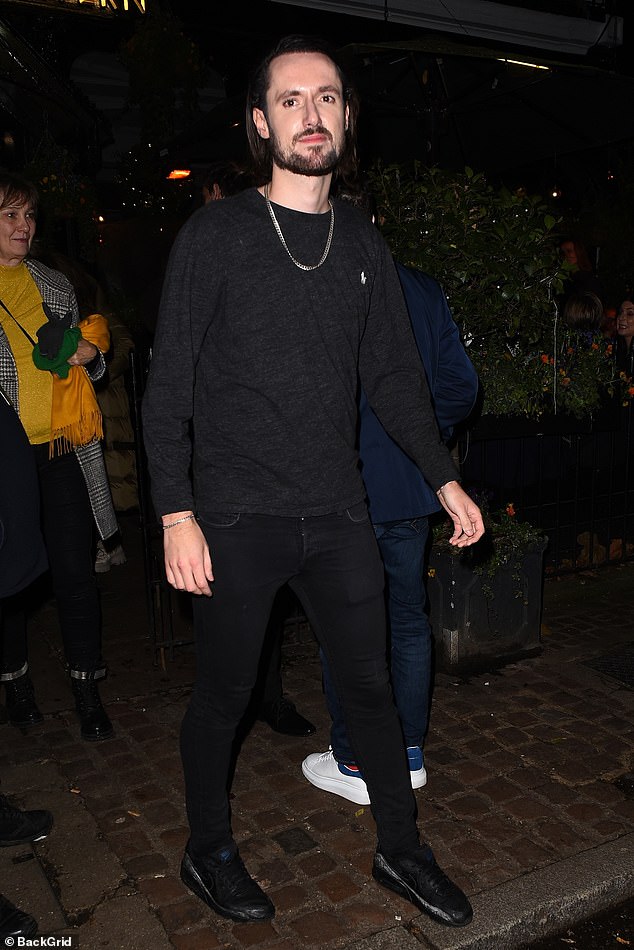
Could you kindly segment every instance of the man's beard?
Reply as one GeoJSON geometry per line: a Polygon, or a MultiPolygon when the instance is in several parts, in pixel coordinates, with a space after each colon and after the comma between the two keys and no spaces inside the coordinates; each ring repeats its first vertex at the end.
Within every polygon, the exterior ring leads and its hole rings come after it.
{"type": "Polygon", "coordinates": [[[339,163],[340,151],[332,141],[332,136],[329,143],[309,148],[308,154],[300,154],[294,150],[295,143],[302,138],[316,133],[330,135],[323,126],[319,125],[303,130],[300,135],[295,137],[289,151],[283,150],[274,132],[270,129],[269,143],[271,155],[274,164],[280,168],[298,174],[308,176],[324,176],[333,172],[339,163]]]}

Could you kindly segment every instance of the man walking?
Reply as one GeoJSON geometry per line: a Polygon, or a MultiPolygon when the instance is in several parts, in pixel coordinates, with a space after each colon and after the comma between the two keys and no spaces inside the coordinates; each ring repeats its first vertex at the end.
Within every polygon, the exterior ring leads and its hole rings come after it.
{"type": "Polygon", "coordinates": [[[330,662],[337,691],[343,698],[350,741],[370,791],[378,837],[373,876],[440,920],[453,925],[467,924],[473,915],[467,898],[439,869],[429,848],[420,844],[405,751],[389,686],[386,661],[382,566],[366,507],[355,447],[359,377],[377,416],[424,472],[454,522],[453,544],[471,544],[484,533],[480,511],[458,485],[454,466],[440,440],[397,277],[387,246],[361,213],[329,198],[332,175],[354,171],[355,99],[334,56],[320,40],[288,36],[258,66],[249,89],[247,135],[263,186],[205,206],[192,216],[177,239],[167,270],[144,409],[144,426],[155,507],[163,522],[167,581],[193,595],[198,676],[180,734],[190,835],[181,870],[184,883],[214,910],[235,920],[261,920],[274,916],[274,906],[243,866],[231,831],[227,787],[233,739],[255,681],[261,646],[275,593],[286,582],[296,592],[330,662]]]}

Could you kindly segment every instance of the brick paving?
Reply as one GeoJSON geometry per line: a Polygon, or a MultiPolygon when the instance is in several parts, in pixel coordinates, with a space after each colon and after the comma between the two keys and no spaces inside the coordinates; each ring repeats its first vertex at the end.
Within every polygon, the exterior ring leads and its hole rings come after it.
{"type": "MultiPolygon", "coordinates": [[[[378,887],[369,877],[375,837],[370,810],[313,788],[303,779],[300,766],[305,755],[328,747],[328,721],[321,689],[318,656],[309,627],[300,624],[289,630],[284,649],[284,687],[303,713],[319,725],[316,736],[297,740],[275,734],[264,724],[256,722],[244,741],[230,794],[234,828],[246,865],[272,896],[278,911],[275,921],[241,926],[212,914],[182,886],[177,873],[187,834],[177,737],[194,669],[191,647],[181,647],[164,670],[152,666],[145,625],[141,565],[133,559],[100,579],[104,604],[106,651],[113,674],[104,691],[117,732],[112,742],[82,743],[62,680],[44,702],[45,722],[25,736],[8,725],[0,726],[0,770],[4,788],[25,806],[46,807],[46,800],[25,798],[12,783],[12,769],[37,769],[44,760],[55,768],[72,807],[82,806],[94,823],[96,837],[122,869],[110,893],[134,898],[166,935],[166,945],[184,950],[257,947],[267,948],[346,947],[376,935],[402,932],[403,944],[434,947],[434,926],[408,903],[378,887]]],[[[431,842],[440,864],[475,899],[526,875],[623,838],[634,830],[632,783],[634,740],[634,692],[618,681],[595,672],[584,662],[631,642],[634,564],[546,583],[542,655],[466,679],[437,675],[426,757],[429,783],[416,793],[422,835],[431,842]]],[[[57,900],[67,926],[79,932],[83,949],[107,945],[91,941],[91,907],[66,907],[63,888],[57,900]]],[[[35,847],[44,873],[54,886],[56,829],[47,842],[35,847]]],[[[39,614],[42,650],[59,665],[48,607],[39,614]]],[[[157,945],[130,934],[124,946],[150,950],[157,945]]],[[[128,546],[134,548],[134,526],[127,526],[128,546]]]]}

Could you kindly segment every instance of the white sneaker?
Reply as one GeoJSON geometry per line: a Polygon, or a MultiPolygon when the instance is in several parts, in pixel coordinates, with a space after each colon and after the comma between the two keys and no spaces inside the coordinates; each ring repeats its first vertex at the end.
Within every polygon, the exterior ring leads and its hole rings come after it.
{"type": "Polygon", "coordinates": [[[413,789],[417,789],[423,787],[427,781],[427,774],[424,765],[422,749],[418,746],[407,747],[407,752],[410,771],[411,784],[413,789]]]}
{"type": "MultiPolygon", "coordinates": [[[[358,804],[369,804],[370,802],[366,784],[360,771],[337,762],[331,748],[326,753],[312,753],[302,762],[302,772],[310,783],[319,788],[336,794],[358,804]]],[[[410,768],[411,787],[415,789],[423,787],[427,781],[427,776],[420,747],[408,747],[407,751],[410,768]]]]}
{"type": "Polygon", "coordinates": [[[357,776],[344,765],[340,765],[336,760],[331,748],[327,752],[310,754],[302,763],[302,771],[308,782],[321,789],[336,794],[359,805],[369,805],[370,801],[365,781],[361,777],[357,776]]]}

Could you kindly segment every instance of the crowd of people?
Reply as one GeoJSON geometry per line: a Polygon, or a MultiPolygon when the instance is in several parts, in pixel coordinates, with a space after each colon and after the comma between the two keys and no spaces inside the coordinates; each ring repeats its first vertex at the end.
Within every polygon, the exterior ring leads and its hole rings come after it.
{"type": "MultiPolygon", "coordinates": [[[[181,745],[190,836],[180,868],[183,884],[218,914],[240,922],[273,918],[275,906],[243,864],[232,831],[227,787],[235,736],[256,695],[257,715],[280,733],[309,736],[316,730],[283,692],[280,665],[285,590],[297,597],[319,642],[325,698],[332,719],[331,744],[297,764],[310,784],[371,808],[377,827],[373,877],[443,924],[462,927],[473,919],[469,899],[442,870],[418,830],[415,790],[427,782],[424,748],[432,691],[432,636],[426,612],[425,578],[430,515],[443,509],[453,523],[452,545],[461,549],[477,543],[484,531],[481,512],[463,489],[450,450],[454,429],[471,415],[479,382],[439,284],[429,275],[395,262],[355,181],[357,98],[334,51],[315,37],[284,37],[254,71],[248,91],[248,138],[254,169],[223,162],[209,168],[199,209],[183,224],[166,269],[143,408],[144,434],[154,507],[163,529],[166,581],[192,595],[197,670],[191,699],[182,724],[181,745]]],[[[134,450],[124,379],[133,337],[95,284],[60,254],[36,248],[37,194],[31,183],[9,172],[0,174],[0,424],[12,461],[0,477],[0,680],[10,723],[26,730],[42,720],[29,670],[26,591],[47,570],[56,604],[81,737],[104,742],[115,734],[98,692],[105,672],[96,573],[126,562],[116,513],[136,506],[134,450]]],[[[582,335],[604,332],[606,313],[601,288],[580,242],[568,239],[560,245],[571,275],[561,307],[565,324],[582,335]]],[[[47,811],[20,812],[0,795],[0,846],[42,839],[54,821],[47,811]]],[[[632,375],[634,302],[627,298],[615,318],[616,365],[632,375]]],[[[0,895],[0,936],[32,935],[36,921],[0,895]]]]}
{"type": "Polygon", "coordinates": [[[625,372],[629,377],[633,377],[634,355],[632,348],[632,323],[628,316],[634,311],[632,299],[634,293],[629,286],[624,286],[616,305],[608,299],[592,264],[587,250],[583,242],[576,238],[564,238],[559,246],[563,262],[567,270],[567,280],[560,302],[564,324],[573,331],[587,337],[602,336],[615,344],[616,370],[625,372]]]}

